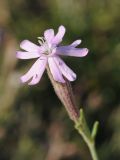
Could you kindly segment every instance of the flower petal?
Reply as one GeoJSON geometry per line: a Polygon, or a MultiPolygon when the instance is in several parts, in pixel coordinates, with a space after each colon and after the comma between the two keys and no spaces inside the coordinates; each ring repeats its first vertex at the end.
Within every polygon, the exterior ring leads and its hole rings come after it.
{"type": "Polygon", "coordinates": [[[54,57],[49,57],[48,60],[49,67],[55,81],[62,82],[60,83],[65,83],[65,81],[62,76],[62,74],[59,69],[56,63],[55,62],[54,57]]]}
{"type": "Polygon", "coordinates": [[[61,25],[58,29],[58,32],[54,38],[52,42],[53,44],[58,45],[62,40],[62,39],[64,36],[66,30],[64,26],[61,25]]]}
{"type": "Polygon", "coordinates": [[[88,53],[88,49],[86,48],[82,48],[78,49],[80,48],[76,48],[69,46],[60,46],[62,47],[57,47],[56,54],[60,55],[69,56],[79,57],[83,57],[87,55],[88,53]]]}
{"type": "Polygon", "coordinates": [[[70,46],[75,47],[77,47],[81,42],[81,40],[77,40],[73,42],[70,46]]]}
{"type": "Polygon", "coordinates": [[[45,57],[40,57],[33,65],[27,73],[21,77],[21,81],[24,83],[28,81],[32,78],[32,79],[29,84],[29,85],[33,85],[37,84],[40,80],[45,69],[47,61],[47,58],[45,57]]]}
{"type": "Polygon", "coordinates": [[[25,50],[29,52],[40,52],[42,50],[39,48],[42,48],[28,40],[25,40],[21,42],[20,47],[25,50]]]}
{"type": "Polygon", "coordinates": [[[36,53],[32,53],[28,52],[17,51],[16,56],[17,58],[22,59],[29,59],[36,58],[40,57],[40,54],[36,53]]]}
{"type": "Polygon", "coordinates": [[[76,75],[65,63],[61,58],[57,57],[55,58],[54,58],[57,65],[64,76],[70,81],[74,81],[76,79],[76,75]]]}
{"type": "Polygon", "coordinates": [[[50,43],[51,43],[51,42],[54,37],[54,30],[53,29],[49,29],[44,32],[44,36],[47,42],[50,43]]]}

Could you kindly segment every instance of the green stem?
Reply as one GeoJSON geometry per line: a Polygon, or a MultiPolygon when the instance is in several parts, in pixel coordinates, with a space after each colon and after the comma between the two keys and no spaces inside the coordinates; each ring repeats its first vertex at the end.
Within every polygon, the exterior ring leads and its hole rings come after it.
{"type": "Polygon", "coordinates": [[[95,145],[95,138],[98,128],[98,122],[95,122],[93,126],[92,132],[91,134],[87,124],[84,114],[82,108],[80,111],[80,116],[78,120],[75,124],[75,128],[79,131],[78,132],[82,137],[86,143],[89,149],[91,156],[93,160],[99,160],[96,150],[95,145]]]}
{"type": "Polygon", "coordinates": [[[94,144],[89,144],[88,146],[93,160],[98,160],[98,157],[95,146],[94,144]]]}
{"type": "Polygon", "coordinates": [[[99,160],[98,157],[95,146],[95,143],[92,139],[91,141],[91,137],[88,137],[83,131],[79,130],[78,131],[86,143],[88,147],[93,160],[99,160]]]}

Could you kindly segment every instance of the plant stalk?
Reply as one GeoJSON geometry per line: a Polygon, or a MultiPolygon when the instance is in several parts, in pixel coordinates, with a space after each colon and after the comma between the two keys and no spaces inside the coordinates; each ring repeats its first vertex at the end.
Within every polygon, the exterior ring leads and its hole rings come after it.
{"type": "Polygon", "coordinates": [[[93,160],[99,160],[98,157],[96,149],[94,144],[88,144],[91,155],[93,160]]]}
{"type": "Polygon", "coordinates": [[[91,134],[86,121],[82,108],[79,113],[79,111],[77,107],[76,106],[75,100],[73,94],[71,86],[68,80],[66,79],[65,78],[66,83],[63,84],[63,83],[56,82],[53,78],[53,77],[50,71],[49,66],[47,66],[47,72],[52,84],[56,94],[61,101],[65,107],[71,120],[73,120],[75,124],[75,128],[79,131],[78,132],[82,137],[86,143],[88,147],[91,154],[93,160],[98,160],[98,158],[95,146],[95,137],[97,132],[98,126],[98,122],[95,122],[93,126],[93,129],[92,134],[91,134]]]}

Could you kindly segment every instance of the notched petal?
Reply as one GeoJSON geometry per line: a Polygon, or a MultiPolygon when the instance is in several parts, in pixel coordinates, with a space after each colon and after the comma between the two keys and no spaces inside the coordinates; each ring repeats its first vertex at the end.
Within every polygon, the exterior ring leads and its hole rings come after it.
{"type": "Polygon", "coordinates": [[[34,85],[38,83],[40,80],[45,69],[47,61],[47,58],[43,57],[40,57],[33,65],[27,73],[21,77],[21,79],[22,83],[29,82],[27,81],[32,80],[27,84],[31,85],[34,85]]]}
{"type": "Polygon", "coordinates": [[[29,40],[25,40],[20,43],[20,47],[24,50],[28,51],[29,52],[39,52],[39,46],[38,46],[30,41],[29,40]]]}
{"type": "Polygon", "coordinates": [[[34,53],[27,52],[17,51],[16,53],[16,57],[20,59],[29,59],[36,58],[40,57],[40,54],[34,52],[34,53]]]}
{"type": "Polygon", "coordinates": [[[56,54],[60,55],[69,56],[79,57],[83,57],[87,55],[89,50],[86,48],[82,48],[78,49],[80,48],[76,48],[69,46],[60,46],[62,47],[57,47],[57,49],[56,54]]]}
{"type": "Polygon", "coordinates": [[[80,44],[81,44],[82,41],[81,40],[77,40],[73,42],[70,46],[72,47],[76,47],[80,44]]]}
{"type": "Polygon", "coordinates": [[[64,76],[65,77],[70,81],[72,81],[76,80],[76,76],[77,77],[75,73],[69,68],[61,58],[57,57],[54,58],[57,65],[64,76]]]}
{"type": "Polygon", "coordinates": [[[58,32],[54,38],[52,42],[53,44],[58,45],[62,40],[66,31],[65,27],[62,25],[58,28],[58,32]]]}
{"type": "Polygon", "coordinates": [[[51,73],[55,81],[57,81],[61,83],[65,83],[65,80],[64,80],[61,72],[54,59],[54,57],[50,57],[49,59],[48,57],[48,62],[50,70],[51,73]]]}
{"type": "Polygon", "coordinates": [[[50,43],[51,43],[51,42],[54,37],[54,30],[53,29],[49,29],[44,32],[44,36],[47,42],[50,43]]]}

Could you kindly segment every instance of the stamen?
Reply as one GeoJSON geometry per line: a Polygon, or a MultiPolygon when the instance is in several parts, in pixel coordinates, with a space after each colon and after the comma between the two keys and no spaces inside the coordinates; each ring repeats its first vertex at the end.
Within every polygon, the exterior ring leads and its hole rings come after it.
{"type": "Polygon", "coordinates": [[[53,48],[52,48],[51,44],[48,44],[48,43],[44,37],[38,37],[38,41],[40,45],[44,47],[45,51],[44,54],[48,55],[52,53],[53,48]]]}
{"type": "Polygon", "coordinates": [[[38,43],[39,41],[40,45],[42,45],[46,42],[45,41],[44,37],[38,37],[38,43]]]}

